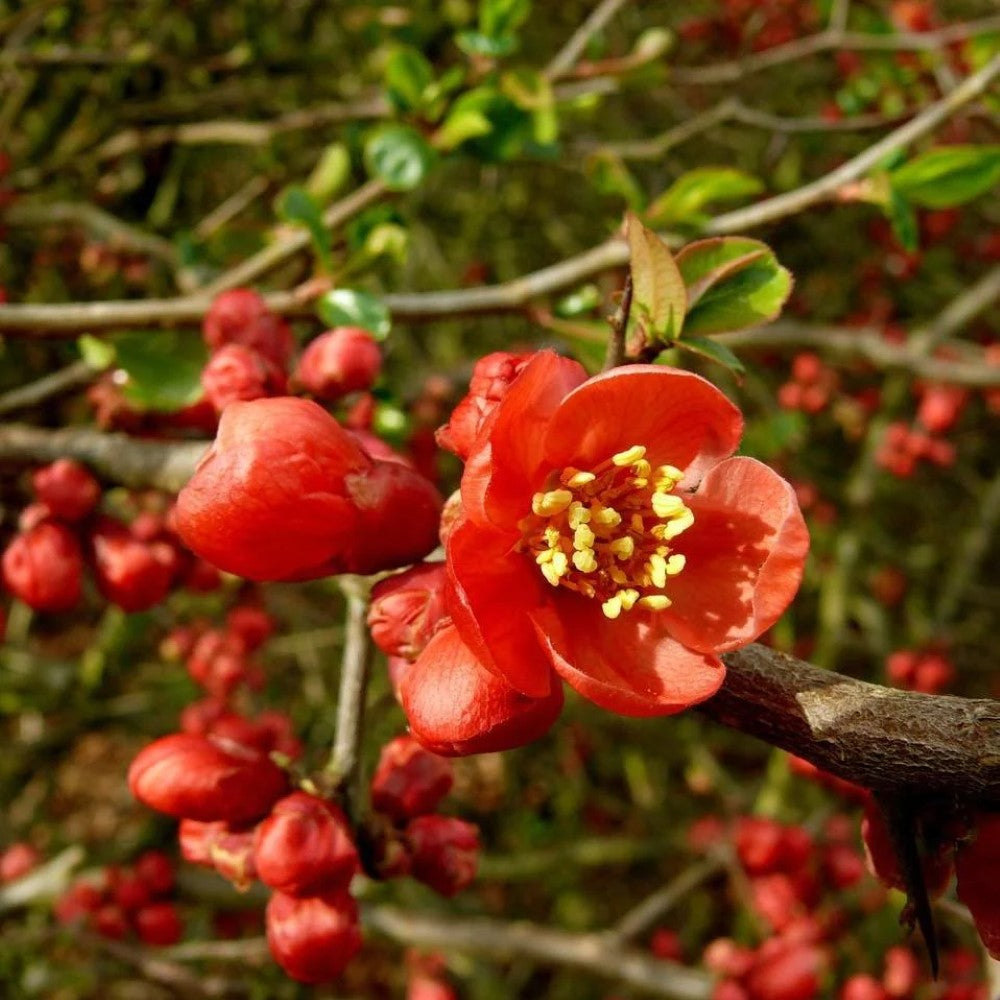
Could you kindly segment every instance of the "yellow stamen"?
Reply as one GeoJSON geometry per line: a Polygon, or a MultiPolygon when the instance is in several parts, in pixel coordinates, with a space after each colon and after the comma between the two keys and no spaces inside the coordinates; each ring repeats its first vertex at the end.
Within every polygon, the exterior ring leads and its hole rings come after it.
{"type": "Polygon", "coordinates": [[[671,606],[671,600],[664,595],[652,595],[641,598],[638,602],[639,606],[652,610],[662,610],[671,606]]]}
{"type": "Polygon", "coordinates": [[[622,561],[626,561],[632,557],[635,551],[635,541],[629,536],[624,536],[614,540],[609,545],[609,550],[614,554],[616,558],[622,561]]]}
{"type": "Polygon", "coordinates": [[[538,493],[533,496],[532,503],[532,512],[539,516],[552,516],[560,513],[567,508],[574,498],[572,493],[565,489],[559,489],[544,493],[538,493]]]}
{"type": "Polygon", "coordinates": [[[670,494],[657,491],[651,495],[651,507],[658,518],[670,518],[675,516],[686,507],[680,497],[670,494]]]}
{"type": "Polygon", "coordinates": [[[612,456],[611,460],[614,465],[620,467],[626,467],[644,458],[646,451],[646,447],[639,445],[634,445],[627,449],[612,456]]]}
{"type": "Polygon", "coordinates": [[[567,469],[563,476],[560,476],[560,480],[566,487],[576,488],[586,485],[592,482],[597,478],[595,473],[587,471],[583,471],[572,469],[567,469]]]}

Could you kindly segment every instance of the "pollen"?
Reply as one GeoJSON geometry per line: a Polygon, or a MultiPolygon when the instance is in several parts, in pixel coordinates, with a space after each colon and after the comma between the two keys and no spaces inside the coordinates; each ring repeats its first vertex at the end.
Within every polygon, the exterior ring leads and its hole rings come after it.
{"type": "Polygon", "coordinates": [[[588,470],[569,466],[551,475],[544,489],[532,496],[531,511],[518,523],[522,536],[515,549],[532,556],[546,582],[599,602],[603,615],[612,620],[635,609],[654,613],[672,606],[668,590],[686,565],[685,553],[673,551],[670,543],[694,524],[694,515],[678,488],[685,474],[673,465],[653,466],[646,457],[647,447],[635,443],[588,470]]]}

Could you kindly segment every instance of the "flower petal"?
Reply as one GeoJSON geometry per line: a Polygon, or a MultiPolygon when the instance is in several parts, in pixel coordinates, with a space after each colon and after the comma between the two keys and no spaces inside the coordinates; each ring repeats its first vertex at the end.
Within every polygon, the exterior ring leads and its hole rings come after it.
{"type": "Polygon", "coordinates": [[[545,475],[545,429],[564,397],[587,379],[586,372],[579,363],[549,351],[539,351],[515,379],[480,434],[467,462],[461,485],[463,499],[469,517],[478,522],[490,521],[500,527],[512,527],[530,511],[530,500],[545,475]]]}
{"type": "Polygon", "coordinates": [[[549,694],[553,680],[551,670],[535,636],[528,614],[545,600],[547,585],[530,559],[512,549],[519,536],[481,527],[463,519],[453,530],[448,542],[447,559],[449,586],[447,602],[448,610],[463,639],[484,666],[527,697],[540,698],[549,694]]]}
{"type": "Polygon", "coordinates": [[[620,367],[597,376],[567,395],[549,423],[544,449],[549,464],[557,468],[572,466],[585,470],[634,445],[646,446],[646,458],[655,466],[669,464],[687,472],[681,488],[694,487],[707,470],[736,450],[744,424],[739,409],[710,383],[693,373],[658,366],[638,365],[620,367]]]}
{"type": "Polygon", "coordinates": [[[739,457],[720,463],[706,475],[698,491],[687,501],[695,517],[694,524],[671,543],[673,549],[686,556],[686,566],[668,589],[672,606],[661,612],[674,638],[692,649],[717,653],[747,644],[772,625],[783,612],[799,589],[810,538],[791,485],[769,468],[754,459],[739,457]]]}
{"type": "Polygon", "coordinates": [[[414,737],[430,751],[450,756],[499,751],[523,745],[541,737],[558,717],[563,703],[562,686],[556,682],[547,697],[536,699],[523,697],[480,663],[452,625],[436,634],[415,662],[404,671],[400,687],[400,698],[414,737]]]}
{"type": "Polygon", "coordinates": [[[611,621],[594,601],[568,593],[531,614],[538,635],[557,673],[583,696],[602,707],[624,715],[640,717],[673,714],[713,696],[725,678],[725,668],[717,658],[687,649],[667,633],[657,612],[634,609],[611,621]]]}

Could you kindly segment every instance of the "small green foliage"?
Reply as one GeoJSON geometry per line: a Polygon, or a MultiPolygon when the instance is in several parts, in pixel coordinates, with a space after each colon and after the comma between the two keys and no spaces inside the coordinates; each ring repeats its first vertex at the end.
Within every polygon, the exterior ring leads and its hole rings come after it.
{"type": "Polygon", "coordinates": [[[326,293],[317,300],[316,307],[317,316],[329,327],[344,326],[355,326],[368,330],[380,341],[386,338],[391,328],[391,317],[388,309],[379,298],[367,292],[345,288],[341,288],[326,293]]]}
{"type": "Polygon", "coordinates": [[[742,379],[746,372],[745,366],[732,350],[722,343],[707,337],[686,335],[675,342],[676,347],[701,356],[722,365],[733,373],[738,379],[742,379]]]}
{"type": "Polygon", "coordinates": [[[277,213],[284,221],[302,225],[308,230],[314,248],[323,268],[328,271],[332,264],[329,244],[330,238],[323,220],[321,209],[315,198],[303,187],[292,185],[287,188],[279,195],[276,205],[277,213]]]}
{"type": "Polygon", "coordinates": [[[678,255],[677,262],[689,295],[689,309],[684,325],[684,334],[708,335],[750,328],[772,320],[778,316],[792,289],[793,280],[789,271],[780,265],[771,249],[759,241],[741,237],[720,237],[688,244],[678,255]]]}
{"type": "MultiPolygon", "coordinates": [[[[201,338],[195,335],[172,330],[165,330],[152,337],[148,331],[124,332],[109,338],[106,343],[113,349],[115,366],[125,372],[128,378],[123,387],[124,394],[131,404],[140,409],[168,412],[176,411],[197,401],[202,393],[200,377],[208,357],[207,350],[201,338]]],[[[81,351],[89,361],[88,352],[93,356],[92,346],[85,348],[81,343],[81,351]]]]}
{"type": "Polygon", "coordinates": [[[650,205],[645,215],[645,221],[651,226],[674,226],[697,227],[704,225],[709,218],[704,209],[717,203],[743,200],[762,191],[764,186],[760,180],[743,171],[732,168],[714,167],[696,168],[683,174],[650,205]]]}
{"type": "Polygon", "coordinates": [[[433,166],[436,156],[435,151],[417,130],[409,126],[397,124],[389,124],[376,129],[365,144],[365,163],[370,174],[384,182],[393,191],[407,191],[418,187],[433,166]]]}
{"type": "Polygon", "coordinates": [[[1000,145],[958,145],[932,149],[910,160],[890,173],[891,187],[910,202],[921,207],[933,209],[942,209],[961,205],[995,188],[1000,182],[1000,145]]]}
{"type": "Polygon", "coordinates": [[[319,205],[325,205],[345,186],[350,177],[350,156],[344,143],[334,143],[325,148],[319,160],[306,181],[305,190],[319,205]]]}

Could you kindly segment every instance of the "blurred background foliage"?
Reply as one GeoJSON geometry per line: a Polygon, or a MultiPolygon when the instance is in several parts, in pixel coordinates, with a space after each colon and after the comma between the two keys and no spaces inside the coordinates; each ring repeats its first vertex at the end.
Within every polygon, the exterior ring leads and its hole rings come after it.
{"type": "MultiPolygon", "coordinates": [[[[0,5],[1,284],[10,302],[41,303],[158,298],[194,294],[283,234],[301,226],[316,244],[268,272],[259,287],[285,290],[318,275],[369,294],[456,289],[506,281],[580,253],[616,232],[625,209],[665,213],[658,224],[683,243],[721,208],[796,189],[855,155],[997,54],[998,25],[922,50],[828,48],[716,82],[698,69],[758,55],[817,32],[845,11],[849,30],[885,40],[995,16],[989,0],[926,2],[625,3],[565,69],[544,70],[596,5],[503,0],[385,3],[34,0],[0,5]],[[725,168],[735,189],[664,210],[661,195],[698,168],[725,168]],[[325,240],[319,214],[373,178],[387,189],[325,240]],[[675,130],[691,121],[707,123],[688,138],[675,130]]],[[[997,524],[1000,496],[992,401],[971,390],[948,437],[958,457],[947,468],[925,463],[903,478],[879,466],[875,455],[888,422],[913,422],[921,394],[913,373],[827,357],[834,383],[813,412],[778,403],[798,350],[790,341],[736,346],[746,377],[674,350],[667,360],[699,369],[741,404],[749,422],[745,448],[799,483],[815,541],[804,591],[770,641],[827,666],[882,683],[894,649],[943,649],[954,667],[953,693],[996,696],[997,524]]],[[[374,887],[371,895],[430,910],[530,919],[578,931],[602,928],[701,857],[686,837],[695,820],[757,813],[819,831],[841,802],[789,772],[786,756],[690,715],[664,722],[620,719],[574,699],[550,736],[523,751],[461,761],[454,809],[481,824],[487,853],[478,887],[446,905],[415,883],[374,887]]],[[[144,847],[172,845],[173,825],[132,804],[123,779],[130,758],[148,739],[170,730],[197,690],[179,665],[163,662],[157,644],[174,622],[219,615],[240,594],[233,580],[219,594],[176,596],[153,612],[131,616],[97,602],[58,619],[12,605],[1,660],[0,844],[28,838],[47,855],[79,843],[90,866],[124,862],[144,847]]],[[[868,203],[826,204],[755,230],[797,278],[785,326],[861,328],[904,341],[997,265],[1000,205],[994,188],[953,209],[913,206],[915,231],[868,203]]],[[[583,280],[534,310],[391,325],[378,426],[405,444],[429,378],[443,376],[451,400],[461,396],[473,360],[491,350],[556,345],[598,368],[621,274],[613,271],[583,280]]],[[[342,609],[335,583],[267,586],[264,601],[282,628],[268,646],[265,704],[289,711],[316,764],[331,741],[342,609]]],[[[12,923],[0,946],[3,996],[67,998],[171,995],[170,987],[137,984],[127,965],[52,931],[43,907],[12,923]]],[[[761,940],[739,873],[723,865],[665,917],[691,963],[713,936],[761,940]]],[[[583,999],[610,996],[606,985],[571,972],[449,955],[449,968],[461,996],[479,1000],[516,996],[583,999]]],[[[222,967],[251,996],[402,996],[400,961],[392,946],[374,943],[337,989],[300,988],[271,968],[222,967]]],[[[157,406],[165,384],[182,397],[201,368],[197,328],[116,336],[119,364],[133,351],[157,406]]],[[[849,924],[828,982],[876,966],[897,938],[896,906],[865,907],[870,881],[831,899],[849,924]]],[[[76,339],[6,337],[0,344],[0,393],[80,359],[76,339]]],[[[182,884],[191,937],[211,937],[211,909],[260,908],[260,901],[188,872],[182,884]]],[[[996,144],[996,96],[966,107],[897,161],[940,144],[996,144]]],[[[368,763],[404,723],[380,670],[372,687],[368,763]]],[[[82,396],[69,395],[17,416],[51,427],[93,420],[82,396]]],[[[5,538],[27,498],[22,465],[0,470],[5,538]]],[[[1000,337],[995,308],[953,332],[960,345],[988,345],[1000,337]]],[[[302,314],[295,325],[302,342],[322,328],[319,318],[302,314]]],[[[946,942],[972,942],[959,921],[945,927],[946,942]]],[[[442,463],[446,492],[459,470],[442,463]]]]}

